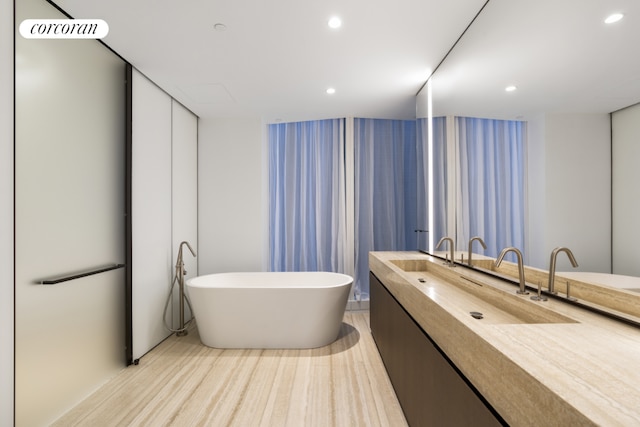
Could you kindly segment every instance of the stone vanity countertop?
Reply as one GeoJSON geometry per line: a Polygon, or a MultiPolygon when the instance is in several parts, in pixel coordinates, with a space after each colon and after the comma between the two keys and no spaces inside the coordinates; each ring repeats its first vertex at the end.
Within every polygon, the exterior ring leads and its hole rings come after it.
{"type": "Polygon", "coordinates": [[[515,286],[477,271],[463,267],[452,268],[444,265],[442,260],[420,252],[371,252],[369,256],[370,269],[423,329],[438,345],[508,424],[515,426],[567,426],[571,425],[640,426],[640,329],[553,298],[544,302],[532,301],[529,295],[516,295],[515,286]],[[485,292],[503,295],[522,312],[542,313],[543,319],[532,317],[487,316],[478,320],[470,315],[471,311],[491,311],[491,307],[482,305],[486,297],[475,298],[485,292]],[[408,267],[417,262],[416,268],[408,267]]]}

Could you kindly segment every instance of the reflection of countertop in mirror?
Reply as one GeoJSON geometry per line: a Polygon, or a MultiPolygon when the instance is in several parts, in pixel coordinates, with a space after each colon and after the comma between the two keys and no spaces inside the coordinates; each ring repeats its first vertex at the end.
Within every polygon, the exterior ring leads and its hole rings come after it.
{"type": "MultiPolygon", "coordinates": [[[[512,286],[465,267],[451,268],[443,265],[442,260],[418,252],[372,252],[369,257],[370,269],[419,326],[423,329],[494,409],[511,425],[640,425],[640,329],[555,299],[543,303],[531,301],[528,295],[516,295],[512,286]],[[546,321],[512,321],[508,319],[492,321],[489,314],[479,321],[468,314],[482,301],[462,289],[480,289],[476,293],[490,288],[501,289],[509,294],[505,299],[519,299],[518,306],[534,304],[539,309],[553,312],[560,317],[546,321]]],[[[491,310],[487,304],[482,310],[491,310]]]]}
{"type": "Polygon", "coordinates": [[[579,280],[583,282],[593,283],[612,287],[620,289],[624,289],[632,291],[640,292],[640,277],[630,276],[615,274],[592,272],[576,272],[571,271],[567,272],[557,272],[556,275],[570,279],[579,280]]]}
{"type": "MultiPolygon", "coordinates": [[[[464,250],[457,250],[457,248],[454,252],[454,257],[455,261],[463,264],[468,263],[468,251],[464,250]]],[[[449,257],[449,251],[445,250],[439,250],[435,251],[428,252],[437,257],[443,258],[444,259],[449,257]]],[[[494,260],[495,258],[487,256],[473,252],[472,254],[473,260],[494,260]]]]}

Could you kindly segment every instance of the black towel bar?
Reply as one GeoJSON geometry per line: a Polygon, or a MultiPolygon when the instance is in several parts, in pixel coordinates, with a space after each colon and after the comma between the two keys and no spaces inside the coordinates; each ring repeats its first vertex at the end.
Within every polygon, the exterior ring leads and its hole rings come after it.
{"type": "Polygon", "coordinates": [[[37,284],[46,285],[52,285],[89,276],[121,268],[125,266],[124,264],[110,264],[110,265],[94,269],[87,271],[76,273],[71,274],[59,277],[41,280],[36,282],[37,284]]]}

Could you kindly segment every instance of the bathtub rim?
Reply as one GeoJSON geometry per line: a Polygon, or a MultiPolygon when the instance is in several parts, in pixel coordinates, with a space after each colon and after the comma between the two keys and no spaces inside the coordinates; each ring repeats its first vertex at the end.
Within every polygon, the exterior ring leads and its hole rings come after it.
{"type": "Polygon", "coordinates": [[[352,276],[342,273],[327,271],[304,271],[302,272],[224,272],[201,275],[191,278],[186,281],[186,285],[193,288],[230,289],[238,288],[255,289],[327,289],[353,285],[354,280],[352,276]],[[273,281],[279,276],[285,276],[290,278],[297,275],[301,277],[310,276],[328,276],[335,279],[342,279],[342,280],[330,283],[323,283],[312,286],[303,282],[298,284],[284,285],[280,282],[273,281]],[[265,283],[264,280],[259,283],[250,283],[245,280],[249,278],[254,279],[259,277],[265,277],[269,283],[265,283]],[[222,279],[228,279],[222,283],[222,279]],[[214,281],[214,279],[221,279],[218,281],[214,281]],[[239,279],[239,283],[234,281],[239,279]],[[241,281],[244,277],[245,281],[241,281]]]}

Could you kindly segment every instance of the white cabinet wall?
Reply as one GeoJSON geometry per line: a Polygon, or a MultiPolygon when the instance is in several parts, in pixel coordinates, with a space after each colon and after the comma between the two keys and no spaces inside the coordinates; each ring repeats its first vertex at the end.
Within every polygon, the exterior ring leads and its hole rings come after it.
{"type": "MultiPolygon", "coordinates": [[[[172,104],[172,212],[172,256],[174,266],[180,243],[187,240],[198,256],[197,180],[198,118],[182,105],[174,100],[172,104]]],[[[193,256],[187,247],[183,247],[183,257],[186,272],[185,281],[196,276],[198,272],[198,258],[193,256]]],[[[174,290],[173,321],[174,327],[178,327],[180,323],[178,306],[179,302],[177,283],[174,290]]],[[[185,319],[189,319],[191,315],[185,302],[185,319]]]]}
{"type": "Polygon", "coordinates": [[[171,114],[172,102],[171,97],[161,90],[139,72],[133,69],[132,82],[132,264],[132,326],[133,360],[138,359],[150,349],[169,335],[162,322],[162,313],[171,283],[172,266],[171,233],[171,114]]]}
{"type": "MultiPolygon", "coordinates": [[[[172,333],[164,325],[163,317],[165,305],[171,288],[178,248],[181,241],[188,241],[197,252],[197,117],[174,100],[138,71],[133,69],[132,84],[132,322],[133,360],[138,359],[172,333]]],[[[167,321],[174,327],[178,326],[177,312],[178,299],[176,293],[167,313],[167,321]]],[[[197,275],[197,259],[193,259],[190,253],[185,253],[186,269],[190,277],[197,275]]]]}

